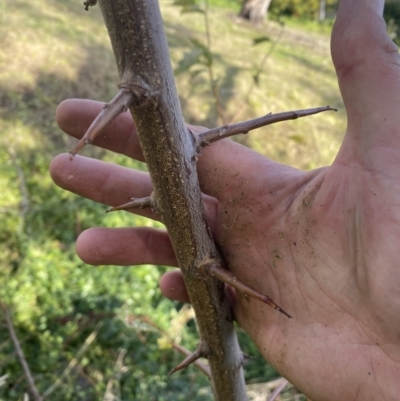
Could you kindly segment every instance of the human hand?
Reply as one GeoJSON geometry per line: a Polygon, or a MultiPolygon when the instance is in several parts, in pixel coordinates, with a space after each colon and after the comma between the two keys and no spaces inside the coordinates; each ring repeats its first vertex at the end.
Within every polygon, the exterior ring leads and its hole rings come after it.
{"type": "MultiPolygon", "coordinates": [[[[388,37],[382,17],[383,0],[342,0],[332,38],[332,54],[348,116],[348,127],[342,147],[332,166],[309,172],[303,172],[274,162],[230,141],[220,141],[204,149],[197,165],[207,214],[215,237],[232,273],[239,279],[269,296],[295,318],[289,319],[262,303],[237,294],[232,305],[236,320],[252,337],[267,360],[299,389],[316,401],[398,400],[400,392],[400,270],[397,266],[400,231],[400,179],[397,174],[400,163],[398,136],[400,132],[400,63],[398,51],[388,37]]],[[[71,163],[68,155],[60,155],[52,162],[51,173],[56,183],[64,188],[99,202],[114,206],[124,203],[131,197],[144,197],[151,193],[151,183],[147,174],[78,156],[71,163]]],[[[146,263],[175,266],[176,262],[167,234],[163,231],[147,228],[95,229],[86,230],[78,239],[77,252],[86,263],[128,265],[146,263]]],[[[143,158],[130,116],[124,114],[109,126],[95,144],[139,160],[143,158]]],[[[102,107],[100,103],[72,100],[61,104],[56,112],[60,128],[79,138],[102,107]]],[[[188,298],[180,272],[176,270],[165,274],[160,283],[161,290],[168,297],[185,302],[188,298]]],[[[149,210],[138,210],[137,213],[156,218],[149,210]]]]}

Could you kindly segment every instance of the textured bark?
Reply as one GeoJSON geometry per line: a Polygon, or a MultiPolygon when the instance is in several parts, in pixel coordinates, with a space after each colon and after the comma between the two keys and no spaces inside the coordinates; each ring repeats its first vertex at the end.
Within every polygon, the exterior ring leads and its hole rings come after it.
{"type": "Polygon", "coordinates": [[[242,7],[239,16],[243,18],[251,21],[252,23],[257,25],[262,23],[266,17],[267,13],[271,0],[243,0],[242,7]]]}
{"type": "Polygon", "coordinates": [[[202,343],[207,345],[215,399],[222,401],[243,401],[247,399],[242,369],[242,356],[233,326],[233,317],[224,290],[224,285],[207,273],[209,265],[222,265],[204,213],[196,169],[197,151],[196,142],[184,123],[176,90],[159,7],[155,0],[99,0],[111,40],[121,80],[119,87],[131,93],[133,100],[130,107],[153,184],[155,208],[168,230],[196,315],[202,343]]]}

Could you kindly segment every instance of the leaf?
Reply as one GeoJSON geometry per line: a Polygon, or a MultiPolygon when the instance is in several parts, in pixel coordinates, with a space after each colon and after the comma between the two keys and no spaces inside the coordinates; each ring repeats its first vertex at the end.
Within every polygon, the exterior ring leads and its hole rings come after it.
{"type": "Polygon", "coordinates": [[[206,45],[205,45],[200,41],[198,39],[192,38],[190,41],[194,47],[202,51],[202,55],[203,55],[205,60],[201,63],[209,67],[212,66],[213,62],[213,56],[206,45]]]}
{"type": "Polygon", "coordinates": [[[191,71],[190,75],[191,79],[192,80],[193,80],[200,74],[206,70],[203,68],[199,68],[201,69],[198,69],[191,71]]]}
{"type": "Polygon", "coordinates": [[[188,13],[192,12],[205,13],[205,11],[198,6],[191,6],[189,7],[182,7],[181,12],[182,13],[188,13]]]}
{"type": "Polygon", "coordinates": [[[271,39],[270,38],[266,36],[261,36],[263,37],[254,38],[253,41],[253,46],[257,45],[264,42],[271,42],[271,39]]]}
{"type": "Polygon", "coordinates": [[[193,65],[200,64],[201,66],[201,57],[203,54],[203,50],[198,48],[196,48],[188,52],[186,52],[181,60],[179,61],[177,66],[174,71],[175,76],[177,76],[184,72],[188,71],[193,65]]]}
{"type": "Polygon", "coordinates": [[[201,41],[195,38],[192,38],[189,40],[192,45],[196,48],[201,49],[204,51],[208,51],[208,50],[207,46],[202,43],[201,41]]]}
{"type": "Polygon", "coordinates": [[[189,6],[198,5],[198,1],[196,0],[175,0],[172,4],[176,6],[179,6],[184,7],[189,6]]]}
{"type": "Polygon", "coordinates": [[[172,347],[171,341],[164,337],[161,337],[157,339],[157,342],[159,349],[165,350],[166,349],[171,349],[172,347]]]}
{"type": "Polygon", "coordinates": [[[299,135],[293,135],[288,138],[294,141],[299,144],[305,144],[305,141],[303,136],[299,135]]]}
{"type": "Polygon", "coordinates": [[[256,75],[252,75],[254,76],[252,77],[255,84],[257,87],[259,84],[259,77],[260,75],[258,74],[254,74],[256,75]]]}
{"type": "Polygon", "coordinates": [[[199,5],[197,0],[175,0],[172,4],[176,6],[181,7],[181,12],[183,13],[196,12],[204,13],[204,11],[199,5]]]}
{"type": "Polygon", "coordinates": [[[207,47],[200,40],[193,38],[189,41],[195,49],[185,53],[183,58],[178,62],[178,65],[174,72],[175,75],[178,75],[190,69],[193,65],[197,64],[202,65],[209,67],[213,64],[213,56],[207,47]]]}

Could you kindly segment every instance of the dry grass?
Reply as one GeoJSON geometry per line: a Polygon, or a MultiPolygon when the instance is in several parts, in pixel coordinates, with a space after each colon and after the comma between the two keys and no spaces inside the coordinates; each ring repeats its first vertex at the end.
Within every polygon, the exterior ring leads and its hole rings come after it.
{"type": "MultiPolygon", "coordinates": [[[[210,14],[214,68],[226,114],[231,118],[239,115],[241,120],[272,112],[326,105],[339,108],[341,113],[321,115],[290,123],[283,123],[263,129],[240,140],[258,151],[282,162],[308,169],[331,163],[338,149],[345,127],[345,116],[329,54],[329,36],[323,33],[305,32],[292,28],[285,28],[277,45],[265,64],[259,85],[253,90],[248,100],[244,98],[252,82],[252,76],[273,42],[252,46],[252,39],[265,35],[273,39],[279,34],[279,26],[271,21],[259,30],[239,21],[233,13],[213,9],[210,14]]],[[[56,105],[65,98],[75,96],[106,100],[111,98],[117,83],[117,77],[109,42],[98,8],[92,8],[89,13],[84,12],[81,4],[71,1],[15,0],[3,0],[0,4],[2,19],[0,31],[0,110],[3,138],[15,137],[15,127],[26,140],[37,130],[54,131],[53,115],[56,105]]],[[[206,74],[201,74],[192,80],[187,72],[176,78],[187,122],[211,126],[219,123],[206,74]]],[[[181,14],[179,9],[163,0],[162,8],[174,66],[191,49],[188,38],[195,37],[205,42],[203,18],[201,14],[181,14]]]]}
{"type": "MultiPolygon", "coordinates": [[[[289,123],[283,123],[259,130],[245,138],[245,143],[256,150],[277,160],[304,169],[316,168],[331,163],[340,145],[345,128],[345,114],[338,88],[336,78],[330,57],[329,44],[329,35],[323,33],[305,32],[292,28],[285,27],[275,48],[265,65],[259,85],[254,88],[249,99],[244,99],[252,82],[252,76],[269,50],[274,40],[279,36],[281,28],[274,22],[269,22],[263,28],[255,29],[244,22],[239,21],[234,14],[215,9],[210,15],[212,36],[212,51],[216,54],[215,69],[226,113],[230,117],[240,116],[241,120],[251,118],[272,112],[328,105],[339,108],[340,113],[329,113],[289,123]],[[253,38],[267,36],[273,40],[256,46],[252,45],[253,38]]],[[[177,78],[180,93],[183,98],[184,108],[188,121],[208,126],[218,124],[216,109],[211,98],[207,81],[201,84],[201,79],[205,80],[205,75],[201,75],[194,80],[189,80],[189,74],[183,74],[177,78]]],[[[190,51],[190,45],[182,46],[182,42],[177,42],[176,37],[190,38],[194,36],[205,42],[203,18],[201,14],[180,14],[178,8],[165,5],[164,14],[168,21],[173,20],[180,22],[173,25],[167,25],[167,31],[170,36],[172,58],[174,62],[182,57],[182,51],[190,51]]]]}

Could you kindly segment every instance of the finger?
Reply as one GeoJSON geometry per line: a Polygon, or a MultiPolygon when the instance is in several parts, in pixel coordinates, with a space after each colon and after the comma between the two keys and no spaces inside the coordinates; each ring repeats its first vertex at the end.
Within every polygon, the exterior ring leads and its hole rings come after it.
{"type": "Polygon", "coordinates": [[[202,191],[218,199],[221,203],[233,205],[238,202],[245,204],[247,199],[251,199],[268,194],[279,192],[279,197],[274,197],[271,202],[279,203],[282,198],[293,192],[293,188],[298,185],[299,179],[305,178],[303,172],[289,166],[280,164],[252,150],[230,140],[226,139],[214,143],[204,149],[198,163],[198,174],[202,191]]]}
{"type": "MultiPolygon", "coordinates": [[[[152,191],[152,185],[148,173],[134,170],[109,163],[77,155],[71,161],[68,154],[62,154],[54,158],[50,166],[50,174],[55,183],[62,188],[97,202],[112,206],[118,206],[127,202],[132,198],[140,198],[149,196],[152,191]]],[[[218,206],[218,201],[210,196],[202,195],[203,203],[208,220],[212,231],[215,229],[218,206]]],[[[147,209],[135,208],[128,211],[157,220],[159,219],[158,215],[154,213],[148,207],[147,209]]]]}
{"type": "MultiPolygon", "coordinates": [[[[148,174],[144,172],[138,171],[108,163],[80,156],[75,156],[71,161],[68,154],[62,154],[54,158],[50,166],[50,173],[53,180],[56,184],[62,188],[97,202],[112,206],[118,206],[127,202],[133,197],[141,198],[149,196],[152,191],[152,185],[148,174]]],[[[158,217],[149,209],[131,209],[137,214],[155,219],[158,217]]]]}
{"type": "Polygon", "coordinates": [[[162,276],[159,283],[160,289],[163,295],[169,299],[179,301],[179,302],[190,303],[190,299],[183,279],[182,273],[178,270],[168,272],[162,276]]]}
{"type": "Polygon", "coordinates": [[[167,231],[145,227],[139,228],[92,228],[85,231],[79,236],[76,245],[77,254],[84,262],[93,265],[117,265],[124,266],[145,264],[149,264],[171,266],[177,266],[177,262],[175,256],[167,231]]]}
{"type": "Polygon", "coordinates": [[[389,141],[394,145],[399,146],[397,140],[400,117],[398,111],[398,105],[400,101],[400,59],[397,47],[387,35],[385,22],[382,17],[384,0],[341,0],[332,36],[332,56],[339,80],[340,87],[348,114],[348,134],[346,139],[350,152],[357,153],[370,149],[379,142],[389,141]]]}
{"type": "MultiPolygon", "coordinates": [[[[140,161],[144,161],[143,155],[130,112],[128,111],[121,114],[105,128],[99,136],[95,138],[93,145],[119,153],[140,161]]],[[[68,134],[79,139],[83,136],[92,122],[104,107],[104,103],[78,99],[69,99],[64,101],[57,107],[56,114],[56,119],[60,128],[68,134]]]]}
{"type": "MultiPolygon", "coordinates": [[[[277,164],[230,140],[221,140],[203,149],[197,165],[201,187],[204,193],[217,198],[230,198],[230,190],[234,190],[239,180],[245,177],[250,171],[253,176],[255,169],[259,168],[271,174],[278,170],[271,168],[277,164]]],[[[129,113],[124,113],[108,126],[100,136],[93,141],[95,145],[123,154],[135,159],[143,161],[143,157],[133,122],[129,113]]],[[[57,109],[56,116],[59,127],[69,134],[77,138],[81,138],[95,117],[102,109],[105,104],[87,100],[70,99],[61,103],[57,109]]],[[[280,174],[285,170],[280,169],[280,174]]],[[[200,128],[197,132],[204,130],[200,128]]]]}

